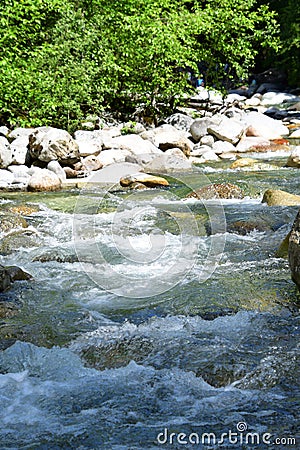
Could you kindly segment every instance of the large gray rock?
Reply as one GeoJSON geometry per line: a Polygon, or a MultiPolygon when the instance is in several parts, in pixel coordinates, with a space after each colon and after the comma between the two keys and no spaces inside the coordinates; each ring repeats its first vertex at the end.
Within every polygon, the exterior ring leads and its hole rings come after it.
{"type": "Polygon", "coordinates": [[[194,120],[193,118],[187,115],[180,113],[175,113],[167,118],[165,121],[166,123],[171,125],[175,127],[178,130],[189,132],[192,124],[194,120]]]}
{"type": "Polygon", "coordinates": [[[48,162],[47,169],[50,171],[54,172],[58,177],[62,183],[66,180],[66,174],[62,167],[61,166],[58,161],[55,160],[48,162]]]}
{"type": "Polygon", "coordinates": [[[216,115],[212,117],[208,117],[198,118],[191,124],[190,131],[193,138],[197,143],[200,139],[208,134],[208,128],[220,122],[221,118],[221,117],[216,115]]]}
{"type": "Polygon", "coordinates": [[[84,130],[77,130],[74,135],[77,143],[78,143],[80,156],[83,157],[91,155],[99,155],[102,149],[103,145],[103,135],[101,130],[88,131],[84,130]]]}
{"type": "Polygon", "coordinates": [[[47,169],[41,169],[35,168],[34,172],[31,177],[28,184],[28,190],[33,191],[52,191],[60,189],[61,185],[61,181],[59,177],[53,172],[47,169]]]}
{"type": "Polygon", "coordinates": [[[125,176],[135,174],[138,172],[143,171],[142,167],[136,164],[128,163],[117,163],[107,166],[102,169],[98,171],[93,172],[88,178],[85,182],[93,184],[93,183],[114,184],[119,183],[120,179],[125,176]]]}
{"type": "Polygon", "coordinates": [[[66,165],[76,163],[80,159],[78,143],[75,141],[67,131],[51,127],[39,127],[29,137],[29,148],[31,157],[40,161],[48,163],[52,160],[57,160],[60,164],[66,165]]]}
{"type": "Polygon", "coordinates": [[[289,168],[290,167],[300,168],[300,146],[298,146],[294,148],[289,157],[286,164],[289,168]]]}
{"type": "Polygon", "coordinates": [[[28,163],[29,153],[28,147],[29,141],[29,135],[25,136],[21,136],[17,138],[10,144],[12,161],[11,160],[11,164],[24,165],[27,161],[28,163]]]}
{"type": "Polygon", "coordinates": [[[10,132],[8,137],[10,141],[13,140],[20,138],[29,138],[29,136],[33,133],[35,129],[33,128],[25,128],[19,127],[17,128],[16,128],[10,132]]]}
{"type": "Polygon", "coordinates": [[[299,211],[294,222],[291,232],[289,240],[288,256],[292,279],[300,291],[300,211],[299,211]]]}
{"type": "Polygon", "coordinates": [[[152,173],[159,173],[178,172],[182,171],[191,170],[192,166],[191,162],[186,158],[179,157],[179,155],[169,154],[167,152],[155,158],[145,166],[145,171],[152,173]]]}
{"type": "Polygon", "coordinates": [[[141,134],[141,137],[146,140],[149,140],[153,145],[157,147],[163,151],[173,148],[178,148],[187,156],[189,156],[193,146],[193,143],[187,137],[185,132],[178,130],[172,125],[165,124],[154,129],[145,132],[141,134]]]}
{"type": "Polygon", "coordinates": [[[0,168],[4,168],[4,169],[10,165],[12,160],[10,145],[8,141],[5,137],[1,136],[0,137],[0,168]]]}
{"type": "Polygon", "coordinates": [[[234,152],[235,151],[235,147],[230,143],[231,142],[218,140],[219,141],[214,142],[212,149],[217,155],[224,153],[234,152]]]}
{"type": "Polygon", "coordinates": [[[262,137],[266,139],[278,139],[284,136],[289,134],[289,129],[283,125],[281,121],[273,119],[259,112],[252,111],[244,115],[244,121],[246,128],[246,136],[253,136],[262,137]]]}
{"type": "Polygon", "coordinates": [[[234,144],[238,143],[244,132],[245,127],[244,127],[243,123],[234,119],[230,119],[225,116],[223,116],[221,120],[218,124],[213,124],[209,125],[207,131],[214,136],[220,140],[224,141],[228,141],[229,143],[234,144]]]}
{"type": "Polygon", "coordinates": [[[126,158],[128,157],[132,157],[132,153],[128,150],[114,149],[109,149],[111,150],[106,150],[102,151],[98,157],[98,159],[104,167],[109,166],[115,163],[120,163],[125,162],[126,158]]]}
{"type": "Polygon", "coordinates": [[[148,162],[158,155],[162,154],[162,151],[155,145],[151,141],[143,139],[140,135],[132,134],[128,134],[130,135],[126,135],[113,138],[113,142],[114,148],[122,150],[126,150],[130,152],[132,156],[135,156],[144,163],[148,162]]]}

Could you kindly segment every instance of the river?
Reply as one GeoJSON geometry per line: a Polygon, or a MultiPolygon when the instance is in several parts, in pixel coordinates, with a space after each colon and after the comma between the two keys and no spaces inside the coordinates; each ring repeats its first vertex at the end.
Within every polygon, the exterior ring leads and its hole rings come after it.
{"type": "Polygon", "coordinates": [[[52,193],[2,193],[1,210],[20,205],[35,205],[37,210],[26,217],[28,242],[15,250],[12,243],[0,258],[1,265],[17,264],[34,276],[32,281],[15,283],[13,289],[1,295],[1,299],[16,307],[13,314],[1,320],[0,337],[2,351],[0,355],[0,449],[26,449],[131,450],[167,448],[230,449],[299,448],[299,296],[291,278],[287,260],[276,256],[277,249],[289,230],[298,211],[298,207],[269,207],[261,202],[263,192],[269,188],[278,188],[300,195],[299,174],[297,170],[283,167],[286,157],[278,156],[272,160],[277,170],[251,172],[228,170],[228,163],[200,167],[195,172],[169,178],[171,188],[124,192],[115,187],[96,187],[52,193]],[[208,183],[225,181],[239,185],[247,195],[243,200],[203,201],[184,198],[192,188],[208,183]],[[240,224],[249,223],[253,229],[246,234],[240,224]]]}

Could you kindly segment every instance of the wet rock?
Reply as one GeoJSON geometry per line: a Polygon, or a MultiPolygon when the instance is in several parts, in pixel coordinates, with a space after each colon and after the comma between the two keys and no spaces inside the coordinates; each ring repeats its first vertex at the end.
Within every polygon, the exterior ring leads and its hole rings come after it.
{"type": "Polygon", "coordinates": [[[300,291],[300,211],[299,211],[293,224],[289,239],[288,259],[291,272],[292,279],[300,291]]]}
{"type": "MultiPolygon", "coordinates": [[[[18,306],[11,302],[5,301],[0,301],[0,319],[10,318],[16,316],[14,315],[18,314],[19,310],[18,306]]],[[[1,343],[0,345],[0,350],[3,350],[3,348],[1,348],[1,343]]]]}
{"type": "Polygon", "coordinates": [[[68,165],[76,163],[80,159],[78,143],[75,141],[67,131],[51,127],[39,127],[29,137],[29,146],[30,154],[33,159],[38,159],[39,161],[47,163],[53,160],[57,160],[61,165],[68,165]]]}
{"type": "Polygon", "coordinates": [[[258,231],[262,232],[270,230],[271,228],[270,224],[265,221],[261,219],[256,219],[258,220],[239,220],[231,223],[227,225],[227,231],[233,233],[239,234],[240,235],[244,235],[248,234],[253,231],[258,231]]]}
{"type": "Polygon", "coordinates": [[[294,148],[289,157],[286,164],[289,167],[300,168],[300,146],[298,146],[294,148]]]}
{"type": "Polygon", "coordinates": [[[11,163],[12,159],[10,146],[9,142],[5,137],[1,136],[0,137],[0,168],[7,168],[11,163]]]}
{"type": "Polygon", "coordinates": [[[74,253],[69,250],[65,249],[51,249],[47,250],[43,250],[33,257],[32,261],[34,262],[38,261],[44,263],[48,262],[53,261],[60,263],[73,263],[78,262],[78,256],[74,253]]]}
{"type": "Polygon", "coordinates": [[[165,179],[161,177],[149,175],[144,173],[136,173],[138,174],[129,175],[121,178],[120,181],[121,186],[126,187],[130,186],[134,183],[139,183],[143,184],[148,187],[153,188],[151,187],[169,186],[169,182],[165,179]]]}
{"type": "Polygon", "coordinates": [[[27,280],[31,279],[32,277],[31,275],[24,271],[20,268],[16,266],[9,266],[7,267],[0,265],[0,292],[3,292],[7,290],[11,287],[12,283],[16,281],[27,280]]]}
{"type": "Polygon", "coordinates": [[[287,192],[281,190],[277,190],[269,189],[264,194],[262,201],[262,203],[267,203],[268,206],[291,206],[300,205],[300,196],[298,195],[291,194],[287,192]]]}
{"type": "Polygon", "coordinates": [[[246,167],[253,166],[253,164],[258,162],[258,160],[251,158],[239,158],[231,164],[230,169],[237,169],[246,167]]]}
{"type": "Polygon", "coordinates": [[[39,169],[37,167],[30,179],[28,185],[28,190],[37,192],[40,191],[53,191],[57,190],[61,188],[61,181],[59,177],[53,172],[47,169],[39,169]]]}
{"type": "Polygon", "coordinates": [[[29,215],[40,210],[38,206],[37,205],[33,205],[27,204],[29,205],[24,204],[20,204],[20,205],[13,206],[8,208],[8,209],[11,213],[23,215],[29,215]]]}
{"type": "Polygon", "coordinates": [[[13,253],[17,251],[21,248],[29,248],[39,246],[41,245],[41,240],[37,234],[37,233],[32,230],[25,229],[27,230],[21,230],[15,231],[3,237],[0,241],[0,253],[3,255],[8,255],[13,253]]]}
{"type": "Polygon", "coordinates": [[[218,199],[216,198],[225,199],[234,199],[232,198],[241,199],[245,196],[242,190],[239,186],[229,183],[213,183],[215,184],[208,185],[188,194],[187,198],[193,198],[191,197],[202,199],[218,199]]]}
{"type": "Polygon", "coordinates": [[[26,228],[29,226],[28,225],[25,219],[18,214],[12,214],[14,213],[0,211],[0,231],[1,233],[5,233],[9,232],[14,229],[22,228],[26,228]]]}
{"type": "Polygon", "coordinates": [[[290,231],[281,243],[277,251],[275,256],[279,258],[281,258],[288,259],[289,243],[291,233],[290,231]]]}

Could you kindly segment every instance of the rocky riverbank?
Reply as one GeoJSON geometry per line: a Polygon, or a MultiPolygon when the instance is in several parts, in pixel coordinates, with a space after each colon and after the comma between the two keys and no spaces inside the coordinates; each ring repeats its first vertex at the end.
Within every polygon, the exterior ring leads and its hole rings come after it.
{"type": "Polygon", "coordinates": [[[77,130],[72,137],[67,131],[50,127],[40,127],[33,129],[18,128],[10,131],[6,126],[0,127],[0,189],[11,191],[43,191],[56,190],[83,181],[88,183],[90,175],[102,182],[115,182],[114,164],[129,163],[120,174],[120,178],[126,175],[142,172],[152,174],[160,174],[193,170],[194,166],[209,162],[234,161],[233,169],[253,165],[252,170],[266,169],[268,167],[257,165],[253,159],[247,161],[244,157],[250,152],[285,151],[287,156],[287,166],[300,167],[300,147],[291,147],[290,143],[297,144],[300,138],[299,97],[285,93],[276,93],[256,94],[249,99],[232,93],[223,99],[217,94],[201,89],[191,100],[189,107],[183,108],[156,127],[145,126],[141,123],[106,123],[98,119],[83,124],[83,129],[77,130]],[[275,109],[281,118],[273,118],[275,109]]]}

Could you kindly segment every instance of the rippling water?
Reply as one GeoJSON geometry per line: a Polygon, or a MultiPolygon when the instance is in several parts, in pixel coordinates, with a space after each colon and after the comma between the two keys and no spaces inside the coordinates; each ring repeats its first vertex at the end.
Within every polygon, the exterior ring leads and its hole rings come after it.
{"type": "MultiPolygon", "coordinates": [[[[16,312],[1,320],[0,337],[3,350],[0,354],[0,449],[116,449],[199,448],[204,449],[299,448],[299,297],[290,276],[287,260],[276,257],[276,251],[289,230],[298,207],[268,207],[260,203],[264,190],[274,187],[300,194],[297,170],[281,168],[277,170],[257,173],[207,169],[172,180],[170,189],[123,193],[115,189],[100,189],[43,194],[9,194],[2,196],[1,209],[30,202],[39,205],[39,210],[26,217],[31,234],[27,245],[4,252],[0,263],[20,265],[34,276],[34,281],[15,284],[13,290],[1,295],[1,299],[16,307],[16,312]],[[207,181],[214,182],[231,181],[242,187],[248,196],[242,200],[200,202],[183,199],[190,188],[207,181]],[[236,223],[256,223],[257,227],[246,233],[236,223]]],[[[283,165],[280,159],[275,164],[283,165]]]]}

